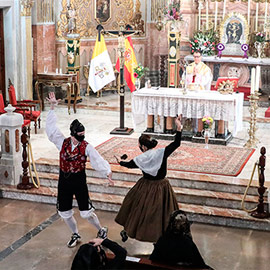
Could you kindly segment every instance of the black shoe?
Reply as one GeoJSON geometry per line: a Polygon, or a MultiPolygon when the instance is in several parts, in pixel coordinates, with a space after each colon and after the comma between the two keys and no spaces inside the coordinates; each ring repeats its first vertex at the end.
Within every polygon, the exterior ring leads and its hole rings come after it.
{"type": "Polygon", "coordinates": [[[126,242],[128,240],[128,236],[126,231],[124,230],[123,229],[120,233],[121,239],[122,237],[122,242],[126,242]]]}
{"type": "Polygon", "coordinates": [[[197,132],[195,136],[196,137],[203,137],[202,133],[201,132],[197,132]]]}
{"type": "Polygon", "coordinates": [[[154,128],[147,128],[144,132],[150,133],[154,133],[154,128]]]}
{"type": "Polygon", "coordinates": [[[81,236],[79,234],[75,233],[73,233],[70,240],[67,244],[68,247],[71,248],[76,246],[79,241],[80,243],[81,236]]]}
{"type": "Polygon", "coordinates": [[[97,238],[106,239],[107,238],[108,228],[107,227],[103,227],[98,231],[97,236],[97,238]]]}

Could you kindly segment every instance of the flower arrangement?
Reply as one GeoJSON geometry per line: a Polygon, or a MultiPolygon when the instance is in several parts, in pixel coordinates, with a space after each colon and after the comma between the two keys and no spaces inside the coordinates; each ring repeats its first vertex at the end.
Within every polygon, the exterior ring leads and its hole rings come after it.
{"type": "Polygon", "coordinates": [[[212,30],[205,32],[200,32],[200,31],[195,33],[193,38],[190,41],[190,47],[192,55],[195,51],[200,51],[201,53],[202,54],[210,56],[215,54],[217,41],[217,37],[216,33],[212,30]]]}
{"type": "Polygon", "coordinates": [[[209,116],[204,116],[202,119],[203,124],[203,128],[206,129],[210,129],[212,126],[213,122],[213,118],[212,118],[209,116]]]}
{"type": "Polygon", "coordinates": [[[265,42],[265,33],[259,32],[257,33],[256,33],[255,37],[255,41],[258,42],[263,43],[261,42],[265,42]]]}
{"type": "Polygon", "coordinates": [[[143,77],[145,74],[145,72],[149,70],[147,67],[143,67],[140,63],[138,66],[134,68],[134,77],[139,79],[143,77]]]}
{"type": "Polygon", "coordinates": [[[180,1],[175,0],[171,0],[169,5],[164,8],[164,16],[165,20],[170,21],[178,21],[182,20],[182,14],[180,12],[180,1]]]}

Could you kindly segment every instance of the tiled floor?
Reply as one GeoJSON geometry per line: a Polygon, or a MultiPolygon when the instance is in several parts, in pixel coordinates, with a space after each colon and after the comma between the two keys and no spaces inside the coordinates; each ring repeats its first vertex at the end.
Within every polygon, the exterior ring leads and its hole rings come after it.
{"type": "MultiPolygon", "coordinates": [[[[0,228],[1,232],[0,237],[0,269],[15,270],[46,270],[50,269],[57,270],[64,270],[69,269],[78,247],[70,249],[65,245],[70,236],[70,232],[64,223],[55,213],[55,206],[30,202],[17,201],[5,199],[0,199],[0,209],[1,215],[0,228]]],[[[269,270],[269,265],[270,233],[248,230],[244,230],[207,225],[197,224],[193,224],[191,227],[194,240],[207,264],[218,270],[269,270]]],[[[109,236],[112,240],[116,241],[126,248],[130,256],[143,256],[151,254],[153,247],[152,243],[145,243],[130,239],[124,243],[121,242],[119,233],[122,228],[114,222],[115,213],[97,211],[97,214],[102,224],[109,227],[109,236]]],[[[94,227],[89,224],[79,216],[77,209],[75,209],[75,216],[77,220],[80,233],[82,236],[82,242],[84,243],[96,236],[96,231],[94,227]]]]}
{"type": "MultiPolygon", "coordinates": [[[[71,234],[62,220],[57,217],[54,205],[0,199],[0,211],[1,215],[0,222],[0,269],[17,270],[69,269],[77,248],[72,249],[66,248],[66,244],[71,234]]],[[[269,268],[270,233],[250,230],[244,230],[197,224],[192,224],[192,231],[194,240],[206,262],[216,270],[265,270],[269,268]]],[[[76,117],[86,126],[86,138],[94,147],[111,138],[110,131],[119,126],[119,113],[117,109],[119,102],[117,95],[106,93],[99,99],[94,96],[83,97],[83,103],[79,105],[77,114],[68,115],[66,105],[61,105],[55,110],[59,120],[58,124],[64,135],[69,136],[69,125],[76,117]],[[108,102],[104,110],[97,110],[96,101],[108,102]]],[[[260,147],[265,145],[267,158],[265,177],[270,182],[270,123],[264,120],[264,113],[267,108],[259,108],[257,114],[260,119],[258,125],[257,136],[260,141],[257,146],[256,151],[237,178],[249,178],[254,164],[260,156],[260,147]]],[[[42,114],[41,128],[36,135],[32,131],[31,140],[35,160],[41,157],[50,158],[58,158],[58,152],[54,145],[48,141],[45,131],[45,125],[48,107],[42,114]]],[[[119,232],[122,228],[114,222],[115,213],[97,211],[102,224],[109,226],[109,237],[120,243],[119,232]]],[[[129,240],[124,244],[130,256],[147,255],[152,252],[152,244],[139,242],[134,240],[129,240]]],[[[80,218],[76,209],[76,216],[84,243],[96,235],[95,229],[84,220],[80,218]]],[[[242,148],[248,139],[248,133],[249,123],[245,121],[243,130],[232,140],[229,146],[242,148]]],[[[131,113],[125,112],[125,126],[133,127],[131,113]]],[[[138,138],[141,132],[145,129],[144,125],[138,127],[130,137],[138,138]]],[[[130,93],[126,94],[126,109],[130,111],[130,93]]],[[[248,107],[244,107],[244,119],[248,119],[249,114],[248,107]]]]}

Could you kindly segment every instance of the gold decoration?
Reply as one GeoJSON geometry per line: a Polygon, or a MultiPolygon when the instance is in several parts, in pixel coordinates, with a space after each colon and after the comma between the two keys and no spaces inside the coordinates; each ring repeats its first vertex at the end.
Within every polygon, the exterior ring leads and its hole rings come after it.
{"type": "MultiPolygon", "coordinates": [[[[102,23],[104,25],[109,29],[118,29],[118,23],[120,20],[124,20],[125,25],[128,24],[132,25],[137,30],[144,30],[144,21],[141,19],[142,17],[140,10],[141,5],[140,0],[136,0],[136,4],[135,17],[134,14],[134,5],[133,0],[110,0],[111,10],[110,19],[102,23]]],[[[76,18],[76,31],[80,36],[81,38],[96,37],[96,24],[92,23],[95,21],[95,7],[96,1],[80,0],[70,0],[70,5],[77,11],[76,18]]],[[[62,9],[59,20],[57,23],[57,37],[61,38],[65,37],[68,31],[67,8],[67,0],[61,0],[62,9]]]]}
{"type": "Polygon", "coordinates": [[[21,4],[23,9],[22,8],[21,15],[22,16],[31,16],[31,10],[34,4],[34,0],[21,0],[21,4]]]}
{"type": "Polygon", "coordinates": [[[219,85],[217,90],[218,90],[219,93],[224,94],[232,94],[234,91],[234,81],[226,80],[227,81],[222,81],[219,85]]]}
{"type": "Polygon", "coordinates": [[[256,132],[257,128],[256,125],[257,121],[257,117],[256,112],[258,108],[258,102],[260,93],[257,92],[259,91],[255,91],[255,93],[248,96],[250,105],[249,109],[250,113],[250,127],[248,132],[249,134],[249,139],[245,145],[245,147],[251,148],[255,148],[257,143],[260,141],[256,138],[256,132]]]}

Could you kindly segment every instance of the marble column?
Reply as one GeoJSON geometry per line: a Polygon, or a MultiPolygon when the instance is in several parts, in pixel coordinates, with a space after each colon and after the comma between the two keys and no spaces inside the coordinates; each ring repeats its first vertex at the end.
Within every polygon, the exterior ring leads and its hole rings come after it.
{"type": "Polygon", "coordinates": [[[33,58],[32,41],[32,29],[31,10],[34,3],[32,0],[23,0],[25,1],[21,1],[22,9],[21,15],[22,17],[22,40],[23,44],[22,45],[23,55],[25,55],[26,65],[25,69],[26,83],[26,88],[27,86],[26,93],[27,99],[33,99],[33,92],[32,81],[33,75],[32,71],[33,69],[32,62],[33,58]]]}

